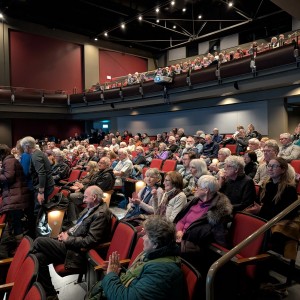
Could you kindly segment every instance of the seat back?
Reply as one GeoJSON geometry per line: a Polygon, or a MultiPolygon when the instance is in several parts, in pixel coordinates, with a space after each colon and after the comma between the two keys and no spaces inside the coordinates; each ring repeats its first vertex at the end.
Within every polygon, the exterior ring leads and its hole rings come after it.
{"type": "Polygon", "coordinates": [[[177,160],[166,159],[164,163],[161,170],[163,172],[175,171],[176,170],[177,160]]]}
{"type": "Polygon", "coordinates": [[[58,194],[60,190],[60,187],[56,186],[54,186],[53,192],[48,196],[48,200],[51,200],[54,196],[58,194]]]}
{"type": "Polygon", "coordinates": [[[134,249],[132,253],[128,267],[130,267],[138,255],[142,252],[144,247],[144,243],[143,243],[144,241],[142,237],[143,236],[140,236],[137,241],[135,245],[134,249]]]}
{"type": "Polygon", "coordinates": [[[119,222],[119,221],[118,217],[114,214],[112,212],[111,219],[111,238],[112,238],[116,228],[119,222]]]}
{"type": "MultiPolygon", "coordinates": [[[[31,254],[25,259],[16,275],[13,287],[9,295],[9,296],[8,300],[17,300],[24,299],[25,296],[33,282],[36,279],[38,271],[38,262],[36,257],[32,254],[31,254]]],[[[34,299],[36,298],[31,298],[34,299]]]]}
{"type": "Polygon", "coordinates": [[[88,173],[87,171],[82,171],[80,174],[79,179],[81,179],[85,177],[88,173]]]}
{"type": "Polygon", "coordinates": [[[137,235],[135,228],[130,224],[126,222],[120,221],[117,226],[114,233],[109,247],[107,252],[106,259],[107,261],[112,253],[113,252],[117,251],[120,256],[120,259],[125,259],[130,257],[136,238],[136,233],[137,235]]]}
{"type": "Polygon", "coordinates": [[[224,146],[230,150],[232,155],[236,154],[236,144],[226,144],[226,146],[224,146]]]}
{"type": "Polygon", "coordinates": [[[296,173],[300,174],[300,160],[292,160],[290,163],[291,165],[294,169],[296,173]]]}
{"type": "Polygon", "coordinates": [[[191,300],[196,299],[197,288],[199,285],[199,281],[201,280],[201,276],[199,272],[189,263],[185,260],[181,258],[181,269],[184,275],[185,282],[186,286],[186,295],[185,300],[191,300]]]}
{"type": "Polygon", "coordinates": [[[71,172],[68,179],[66,180],[69,182],[71,182],[77,180],[79,178],[81,171],[82,170],[71,170],[71,172]]]}
{"type": "MultiPolygon", "coordinates": [[[[237,245],[244,240],[253,233],[260,228],[266,223],[266,220],[250,214],[239,212],[235,214],[235,216],[232,225],[230,229],[230,235],[232,244],[232,248],[237,245]]],[[[262,252],[263,247],[265,244],[265,237],[267,236],[267,232],[266,232],[258,237],[247,246],[242,249],[239,254],[243,257],[252,257],[262,252]]],[[[255,271],[255,266],[247,266],[246,274],[253,279],[255,271]]]]}
{"type": "Polygon", "coordinates": [[[160,170],[162,165],[163,161],[162,159],[152,159],[150,166],[150,168],[158,168],[156,169],[160,170]]]}
{"type": "Polygon", "coordinates": [[[13,259],[8,270],[6,277],[6,283],[10,283],[15,282],[16,278],[16,277],[20,271],[21,266],[24,261],[29,253],[32,249],[33,245],[33,240],[28,236],[24,236],[22,240],[17,249],[13,259]]]}
{"type": "Polygon", "coordinates": [[[42,285],[38,282],[34,282],[32,286],[26,295],[24,299],[25,300],[46,300],[46,294],[44,289],[42,285]]]}

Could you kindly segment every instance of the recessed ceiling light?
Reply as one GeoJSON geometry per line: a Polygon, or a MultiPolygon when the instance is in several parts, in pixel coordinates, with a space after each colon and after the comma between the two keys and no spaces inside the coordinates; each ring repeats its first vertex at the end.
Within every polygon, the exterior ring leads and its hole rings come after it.
{"type": "Polygon", "coordinates": [[[176,29],[176,25],[173,25],[173,29],[176,29]]]}
{"type": "Polygon", "coordinates": [[[95,36],[94,41],[98,41],[98,38],[96,37],[95,36]]]}
{"type": "Polygon", "coordinates": [[[175,5],[175,1],[172,1],[171,4],[173,7],[175,5]]]}
{"type": "Polygon", "coordinates": [[[186,8],[183,8],[182,11],[185,12],[186,10],[186,8]]]}
{"type": "Polygon", "coordinates": [[[104,36],[106,36],[107,38],[108,34],[107,32],[106,32],[104,32],[104,36]]]}
{"type": "Polygon", "coordinates": [[[140,21],[142,20],[142,16],[140,15],[138,18],[139,22],[140,21]]]}
{"type": "Polygon", "coordinates": [[[202,17],[202,15],[198,15],[198,19],[201,19],[202,17]]]}
{"type": "Polygon", "coordinates": [[[159,8],[156,8],[156,10],[154,10],[158,13],[159,12],[159,8]]]}
{"type": "Polygon", "coordinates": [[[155,21],[158,23],[161,21],[158,19],[155,21]]]}
{"type": "Polygon", "coordinates": [[[121,25],[122,30],[123,29],[125,28],[125,24],[123,22],[121,25]]]}
{"type": "Polygon", "coordinates": [[[0,19],[4,19],[4,17],[2,13],[0,13],[0,19]]]}
{"type": "Polygon", "coordinates": [[[229,1],[228,4],[229,7],[232,7],[233,6],[233,2],[231,1],[229,1]]]}

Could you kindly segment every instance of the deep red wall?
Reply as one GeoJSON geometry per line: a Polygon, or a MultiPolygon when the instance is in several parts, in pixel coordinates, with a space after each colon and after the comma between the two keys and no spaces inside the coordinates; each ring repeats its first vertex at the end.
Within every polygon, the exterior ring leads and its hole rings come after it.
{"type": "Polygon", "coordinates": [[[148,64],[147,59],[142,58],[122,53],[115,52],[111,51],[101,50],[99,52],[99,66],[100,82],[103,83],[107,81],[107,75],[113,76],[111,78],[127,75],[128,73],[143,72],[147,71],[148,64]]]}
{"type": "Polygon", "coordinates": [[[78,92],[82,90],[82,51],[82,46],[51,38],[11,30],[9,35],[10,39],[10,60],[11,86],[50,90],[65,90],[68,94],[72,92],[75,86],[78,92]]]}
{"type": "Polygon", "coordinates": [[[41,138],[47,136],[53,136],[60,139],[65,139],[70,137],[74,137],[75,132],[80,134],[85,132],[85,123],[84,121],[51,119],[52,120],[32,119],[12,119],[12,135],[13,145],[15,145],[16,141],[26,136],[32,136],[36,138],[41,138]]]}

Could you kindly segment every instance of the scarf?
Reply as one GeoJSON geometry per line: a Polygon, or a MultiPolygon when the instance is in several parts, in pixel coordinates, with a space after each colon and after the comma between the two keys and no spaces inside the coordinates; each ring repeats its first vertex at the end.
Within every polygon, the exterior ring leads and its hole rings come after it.
{"type": "Polygon", "coordinates": [[[164,193],[163,198],[163,199],[160,204],[158,208],[158,215],[165,216],[166,212],[167,204],[168,206],[169,201],[179,194],[181,191],[182,190],[178,189],[173,188],[173,189],[169,191],[164,193]]]}

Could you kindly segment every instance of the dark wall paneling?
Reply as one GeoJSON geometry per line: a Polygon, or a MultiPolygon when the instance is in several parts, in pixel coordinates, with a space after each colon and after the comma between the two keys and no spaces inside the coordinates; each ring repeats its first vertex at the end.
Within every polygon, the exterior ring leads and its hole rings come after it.
{"type": "Polygon", "coordinates": [[[99,50],[99,66],[100,82],[103,83],[108,81],[106,76],[112,76],[112,78],[123,76],[129,73],[142,72],[146,72],[148,65],[147,59],[142,58],[122,53],[103,50],[99,50]]]}
{"type": "Polygon", "coordinates": [[[74,136],[75,132],[80,134],[85,132],[85,125],[84,121],[54,119],[50,120],[38,119],[12,119],[12,127],[13,145],[19,139],[29,135],[37,138],[41,138],[45,136],[51,137],[53,136],[60,139],[65,139],[74,136]]]}
{"type": "Polygon", "coordinates": [[[71,94],[76,86],[77,91],[82,91],[82,61],[81,57],[82,51],[82,46],[72,43],[66,42],[51,38],[10,30],[10,40],[11,86],[50,90],[63,90],[71,94]]]}

